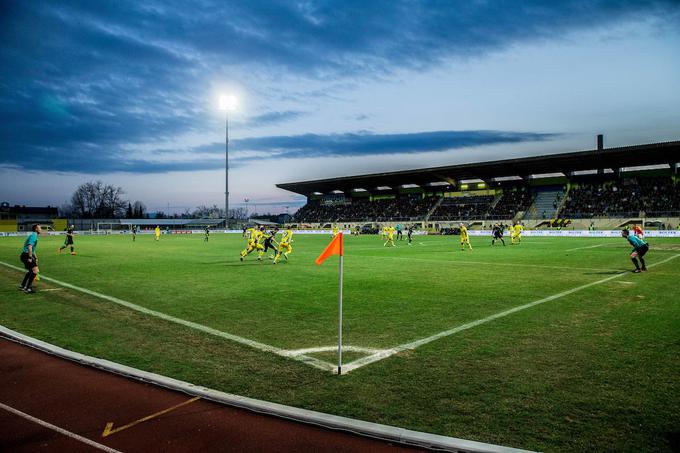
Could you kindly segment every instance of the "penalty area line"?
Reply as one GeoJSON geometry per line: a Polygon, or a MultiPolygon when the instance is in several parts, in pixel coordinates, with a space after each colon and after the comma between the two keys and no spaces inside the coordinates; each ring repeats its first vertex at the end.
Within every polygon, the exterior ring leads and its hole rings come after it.
{"type": "Polygon", "coordinates": [[[604,246],[609,244],[597,244],[599,245],[594,245],[581,247],[573,248],[565,250],[565,252],[567,252],[585,249],[596,248],[604,246]]]}
{"type": "MultiPolygon", "coordinates": [[[[496,313],[485,318],[479,319],[445,331],[440,332],[431,336],[407,343],[361,358],[343,366],[343,371],[345,374],[352,371],[375,362],[379,361],[406,350],[412,350],[429,343],[437,340],[457,333],[524,310],[580,291],[584,289],[604,283],[631,274],[627,271],[596,281],[586,284],[516,307],[496,313]]],[[[655,267],[680,257],[679,253],[663,260],[647,266],[649,268],[655,267]]]]}
{"type": "MultiPolygon", "coordinates": [[[[130,302],[80,287],[49,277],[41,276],[41,279],[52,282],[61,286],[121,305],[135,311],[196,330],[234,342],[262,351],[271,353],[298,361],[319,369],[327,371],[333,371],[337,365],[302,354],[302,355],[291,356],[286,350],[252,340],[222,331],[190,321],[168,315],[164,313],[149,309],[130,302]]],[[[1,264],[9,268],[23,272],[22,268],[0,261],[1,264]]]]}

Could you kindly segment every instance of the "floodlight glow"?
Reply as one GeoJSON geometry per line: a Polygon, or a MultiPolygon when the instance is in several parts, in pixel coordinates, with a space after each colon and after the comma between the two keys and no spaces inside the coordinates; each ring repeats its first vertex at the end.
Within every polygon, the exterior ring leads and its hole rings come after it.
{"type": "Polygon", "coordinates": [[[221,95],[219,99],[219,109],[225,111],[232,111],[236,109],[237,104],[237,100],[235,96],[231,95],[221,95]]]}

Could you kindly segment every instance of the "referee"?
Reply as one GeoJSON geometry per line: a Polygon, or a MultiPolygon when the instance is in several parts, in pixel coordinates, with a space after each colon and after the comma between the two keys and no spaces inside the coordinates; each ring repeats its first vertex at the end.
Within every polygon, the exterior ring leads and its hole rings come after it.
{"type": "Polygon", "coordinates": [[[38,259],[36,254],[36,250],[38,242],[38,236],[41,232],[41,228],[39,224],[32,225],[32,232],[25,240],[20,259],[27,271],[21,284],[19,289],[27,293],[33,293],[32,284],[39,271],[38,264],[38,259]]]}

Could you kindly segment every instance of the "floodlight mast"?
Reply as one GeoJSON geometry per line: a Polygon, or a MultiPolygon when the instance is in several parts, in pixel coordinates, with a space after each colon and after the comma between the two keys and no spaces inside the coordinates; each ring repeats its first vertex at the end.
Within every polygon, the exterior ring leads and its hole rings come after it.
{"type": "Polygon", "coordinates": [[[221,95],[219,101],[219,108],[225,112],[225,229],[228,229],[229,225],[229,186],[228,182],[229,164],[228,153],[229,155],[229,111],[235,109],[237,103],[236,98],[232,95],[221,95]]]}

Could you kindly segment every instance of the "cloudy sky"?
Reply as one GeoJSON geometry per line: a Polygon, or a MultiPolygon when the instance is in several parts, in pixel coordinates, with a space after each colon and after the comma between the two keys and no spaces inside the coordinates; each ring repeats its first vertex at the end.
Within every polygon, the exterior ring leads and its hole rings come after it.
{"type": "Polygon", "coordinates": [[[302,198],[273,187],[276,183],[594,148],[596,133],[604,133],[606,147],[680,139],[680,3],[676,1],[495,1],[475,0],[407,1],[389,0],[267,1],[82,0],[40,1],[0,0],[0,201],[29,205],[64,204],[78,184],[95,179],[123,187],[131,200],[142,200],[152,209],[179,211],[202,204],[223,204],[225,117],[218,109],[219,93],[234,93],[239,109],[229,114],[230,154],[230,198],[233,206],[247,198],[269,211],[298,207],[302,198]]]}

